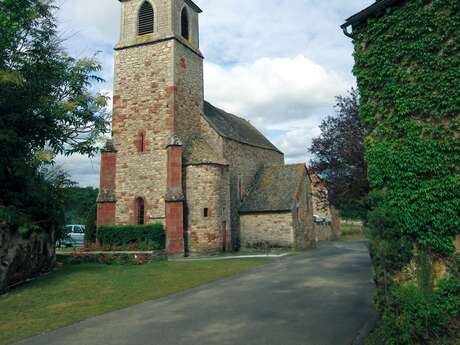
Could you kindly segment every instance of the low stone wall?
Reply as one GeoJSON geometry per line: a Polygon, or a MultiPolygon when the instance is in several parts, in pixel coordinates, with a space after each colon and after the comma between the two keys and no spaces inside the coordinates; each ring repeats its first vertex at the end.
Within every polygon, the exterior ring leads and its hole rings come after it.
{"type": "Polygon", "coordinates": [[[49,271],[53,269],[55,264],[55,256],[54,235],[39,233],[32,233],[28,238],[24,238],[12,231],[5,225],[0,224],[0,294],[5,292],[9,287],[49,271]]]}
{"type": "Polygon", "coordinates": [[[242,247],[252,247],[262,245],[265,243],[274,247],[293,247],[294,243],[294,239],[293,220],[291,212],[282,212],[278,213],[268,213],[244,214],[240,216],[241,228],[241,243],[242,247]]]}

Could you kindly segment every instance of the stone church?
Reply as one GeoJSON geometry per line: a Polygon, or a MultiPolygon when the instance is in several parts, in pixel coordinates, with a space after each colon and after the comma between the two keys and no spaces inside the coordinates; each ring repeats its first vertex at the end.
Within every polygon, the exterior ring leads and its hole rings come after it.
{"type": "Polygon", "coordinates": [[[169,255],[195,255],[263,245],[284,247],[305,248],[315,245],[311,193],[311,181],[305,165],[284,165],[284,155],[266,137],[247,121],[218,108],[204,100],[203,83],[203,56],[199,47],[199,15],[201,10],[192,0],[120,0],[122,9],[121,38],[115,48],[115,65],[112,136],[102,151],[100,187],[97,219],[98,225],[163,223],[166,229],[167,251],[169,255]]]}

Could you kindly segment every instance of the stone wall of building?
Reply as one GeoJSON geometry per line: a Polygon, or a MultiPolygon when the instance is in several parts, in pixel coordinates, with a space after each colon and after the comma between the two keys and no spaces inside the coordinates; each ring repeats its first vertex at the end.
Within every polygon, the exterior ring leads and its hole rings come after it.
{"type": "Polygon", "coordinates": [[[235,249],[239,249],[238,241],[240,234],[240,220],[239,211],[242,199],[250,190],[255,180],[257,173],[262,166],[267,165],[284,165],[284,155],[276,151],[252,146],[244,144],[224,138],[223,143],[223,156],[229,162],[230,168],[230,187],[231,209],[231,220],[232,238],[234,238],[235,249]]]}
{"type": "Polygon", "coordinates": [[[293,225],[295,242],[293,246],[297,249],[304,249],[316,246],[316,235],[313,220],[313,206],[311,196],[311,187],[310,180],[306,174],[299,188],[296,198],[297,199],[296,206],[293,213],[293,225]]]}
{"type": "Polygon", "coordinates": [[[117,224],[135,223],[135,211],[134,207],[136,198],[141,197],[145,199],[147,222],[163,221],[165,213],[164,196],[166,192],[167,161],[166,146],[169,139],[173,133],[173,113],[171,102],[174,92],[172,68],[165,68],[171,65],[174,41],[157,42],[147,46],[133,47],[116,51],[115,60],[115,75],[113,121],[113,140],[118,151],[117,155],[116,194],[117,203],[116,220],[117,224]],[[144,141],[142,153],[139,149],[139,142],[141,133],[144,141]]]}
{"type": "Polygon", "coordinates": [[[241,228],[241,246],[245,248],[258,247],[265,247],[267,244],[272,247],[294,247],[293,217],[292,212],[268,212],[266,213],[243,214],[240,216],[241,228]]]}
{"type": "Polygon", "coordinates": [[[210,164],[202,164],[200,165],[191,165],[186,167],[186,200],[187,204],[186,217],[186,243],[190,255],[217,252],[229,249],[231,240],[229,229],[230,216],[229,211],[230,207],[229,192],[228,167],[220,165],[210,164]]]}
{"type": "Polygon", "coordinates": [[[223,157],[224,153],[224,143],[225,139],[217,133],[215,129],[211,127],[207,120],[206,120],[203,115],[200,120],[201,130],[201,135],[210,145],[214,150],[218,154],[223,157]]]}
{"type": "Polygon", "coordinates": [[[201,126],[202,136],[209,142],[213,149],[225,158],[229,164],[230,196],[231,203],[230,214],[230,225],[232,236],[233,249],[238,249],[240,245],[240,219],[239,210],[241,205],[241,201],[245,194],[248,193],[254,182],[257,172],[265,165],[284,165],[284,155],[278,151],[252,146],[222,137],[211,127],[204,117],[201,121],[201,126]]]}
{"type": "Polygon", "coordinates": [[[199,135],[201,131],[201,121],[203,110],[204,91],[203,90],[203,61],[202,57],[188,47],[189,46],[178,42],[174,42],[174,70],[175,84],[174,107],[174,133],[182,137],[194,135],[199,135]]]}
{"type": "Polygon", "coordinates": [[[23,282],[28,279],[35,277],[43,273],[48,272],[54,268],[55,264],[55,242],[54,233],[32,233],[26,239],[15,232],[11,231],[9,227],[0,223],[0,294],[6,291],[7,287],[23,282]]]}

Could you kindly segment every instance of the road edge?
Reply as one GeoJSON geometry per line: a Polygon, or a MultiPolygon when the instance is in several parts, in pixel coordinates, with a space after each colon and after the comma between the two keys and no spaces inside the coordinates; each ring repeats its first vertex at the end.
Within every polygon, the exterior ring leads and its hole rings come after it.
{"type": "Polygon", "coordinates": [[[372,318],[366,321],[366,322],[359,331],[356,336],[351,345],[365,345],[365,341],[366,339],[375,328],[377,323],[379,319],[379,317],[376,313],[372,318]]]}

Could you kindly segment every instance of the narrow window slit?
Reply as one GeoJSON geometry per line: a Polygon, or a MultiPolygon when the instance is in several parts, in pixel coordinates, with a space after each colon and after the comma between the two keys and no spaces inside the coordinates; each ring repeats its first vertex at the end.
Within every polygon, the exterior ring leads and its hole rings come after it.
{"type": "Polygon", "coordinates": [[[143,198],[137,198],[136,202],[137,210],[137,224],[140,225],[144,225],[145,223],[145,203],[143,198]]]}

